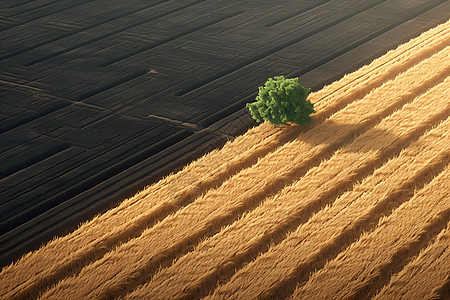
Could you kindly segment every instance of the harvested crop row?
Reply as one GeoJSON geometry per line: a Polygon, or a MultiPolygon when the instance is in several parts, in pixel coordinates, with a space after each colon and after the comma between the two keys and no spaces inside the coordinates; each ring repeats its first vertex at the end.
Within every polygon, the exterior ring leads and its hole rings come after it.
{"type": "Polygon", "coordinates": [[[77,298],[84,297],[94,297],[102,295],[114,295],[138,284],[145,280],[163,264],[180,255],[199,240],[217,232],[221,227],[234,220],[246,210],[250,209],[269,195],[277,192],[312,166],[312,162],[317,163],[329,153],[355,135],[371,127],[379,120],[404,104],[414,99],[415,95],[426,90],[442,80],[448,75],[450,67],[445,63],[450,51],[450,47],[439,52],[368,94],[365,98],[350,105],[321,124],[313,128],[298,139],[281,147],[276,151],[266,156],[250,169],[244,170],[227,181],[216,190],[211,190],[190,205],[145,231],[140,237],[125,244],[108,253],[101,259],[83,269],[77,277],[72,277],[60,282],[48,295],[55,295],[64,290],[77,298]],[[109,288],[103,287],[106,282],[109,288]],[[268,179],[267,174],[273,175],[268,179]],[[147,245],[153,245],[151,249],[147,245]],[[383,102],[378,100],[384,98],[383,102]]]}
{"type": "MultiPolygon", "coordinates": [[[[332,206],[322,210],[296,231],[282,246],[287,256],[280,256],[275,250],[264,256],[263,261],[257,261],[251,272],[239,279],[239,295],[245,298],[262,293],[263,287],[274,286],[287,278],[295,278],[294,271],[299,271],[295,266],[308,266],[305,271],[309,272],[313,266],[312,262],[315,257],[325,257],[322,249],[339,249],[347,245],[350,237],[357,238],[363,229],[367,229],[368,223],[376,223],[382,212],[388,211],[393,201],[407,200],[416,185],[422,185],[422,180],[426,180],[441,169],[449,161],[450,151],[449,147],[450,139],[444,136],[450,129],[450,118],[445,123],[428,133],[378,170],[350,192],[345,193],[332,206]],[[242,291],[249,287],[248,294],[242,291]]],[[[184,256],[171,266],[157,273],[152,281],[130,294],[128,298],[138,298],[146,295],[151,298],[170,298],[203,296],[205,292],[216,286],[218,280],[225,279],[244,263],[257,255],[262,248],[270,243],[272,237],[282,236],[283,227],[297,219],[301,219],[301,210],[311,202],[321,200],[316,191],[321,188],[318,180],[308,174],[297,183],[298,190],[294,191],[294,186],[287,188],[281,192],[283,196],[279,196],[269,199],[256,209],[211,238],[204,241],[192,252],[184,256]]],[[[332,177],[329,185],[338,185],[349,178],[344,176],[333,177],[328,173],[326,178],[332,177]]],[[[322,173],[327,172],[329,164],[323,163],[321,173],[316,173],[319,178],[324,178],[322,173]]],[[[344,151],[339,166],[344,170],[346,157],[344,151]]],[[[217,294],[221,298],[233,297],[231,294],[217,294]]],[[[402,114],[396,116],[402,119],[402,114]]],[[[325,187],[322,194],[327,192],[325,187]]]]}
{"type": "MultiPolygon", "coordinates": [[[[228,143],[219,151],[214,151],[193,163],[179,173],[171,175],[124,202],[118,207],[84,224],[76,232],[51,242],[31,255],[27,255],[16,264],[2,271],[0,295],[4,294],[28,297],[65,277],[75,273],[84,265],[100,257],[117,245],[139,235],[141,231],[177,208],[188,203],[202,193],[222,182],[231,175],[253,164],[257,158],[265,155],[288,140],[298,135],[301,130],[296,125],[280,128],[274,128],[268,124],[262,124],[232,142],[228,143]],[[104,231],[105,226],[109,231],[104,231]]],[[[381,57],[370,64],[317,92],[310,95],[312,103],[319,101],[317,108],[319,112],[315,117],[315,126],[348,103],[364,95],[374,88],[449,44],[450,21],[427,32],[381,57]]]]}
{"type": "MultiPolygon", "coordinates": [[[[267,201],[259,208],[248,215],[242,223],[254,224],[254,232],[251,236],[257,236],[257,227],[265,228],[277,222],[281,224],[287,220],[297,218],[301,219],[308,215],[313,202],[317,206],[333,201],[336,194],[346,185],[350,185],[362,170],[366,170],[385,157],[397,147],[401,147],[405,142],[412,138],[412,133],[424,123],[433,123],[432,119],[444,111],[448,115],[449,105],[445,95],[450,78],[417,99],[412,103],[382,121],[379,125],[357,138],[354,142],[343,149],[338,150],[334,156],[312,170],[296,184],[284,190],[275,198],[267,201]]],[[[232,297],[236,294],[244,298],[265,293],[279,293],[287,289],[285,285],[280,286],[281,291],[276,288],[277,283],[284,277],[289,278],[297,271],[297,266],[305,264],[307,270],[312,258],[304,254],[322,250],[337,232],[332,229],[340,223],[348,223],[353,221],[351,215],[343,214],[342,218],[351,220],[339,221],[335,224],[329,225],[324,224],[318,235],[310,243],[309,239],[302,247],[298,246],[299,240],[295,236],[285,241],[238,272],[229,283],[219,288],[214,296],[221,297],[232,297]],[[273,286],[274,290],[266,291],[267,286],[273,286]],[[289,256],[281,255],[290,252],[289,256]]],[[[309,227],[314,225],[314,218],[295,232],[302,235],[314,231],[309,227]]],[[[437,131],[437,137],[444,135],[449,126],[449,120],[437,131]]],[[[331,216],[337,215],[336,211],[332,209],[331,216]]],[[[447,145],[440,140],[440,146],[447,145]]],[[[427,138],[428,143],[434,136],[427,138]]],[[[419,148],[424,145],[419,142],[419,148]]],[[[415,155],[413,150],[409,155],[415,155]]],[[[327,215],[327,209],[322,212],[327,215]]]]}
{"type": "Polygon", "coordinates": [[[399,273],[392,276],[390,283],[381,290],[374,299],[435,299],[444,298],[443,287],[450,282],[450,221],[444,230],[439,234],[434,243],[430,245],[419,254],[418,257],[411,262],[399,273]]]}
{"type": "Polygon", "coordinates": [[[376,229],[363,235],[358,242],[353,244],[334,259],[326,264],[324,268],[313,274],[305,285],[296,290],[292,298],[299,299],[304,299],[359,298],[373,296],[376,290],[388,282],[392,273],[399,269],[414,255],[445,227],[450,217],[450,168],[448,167],[429,184],[421,190],[409,201],[403,204],[388,217],[381,220],[376,229]]]}

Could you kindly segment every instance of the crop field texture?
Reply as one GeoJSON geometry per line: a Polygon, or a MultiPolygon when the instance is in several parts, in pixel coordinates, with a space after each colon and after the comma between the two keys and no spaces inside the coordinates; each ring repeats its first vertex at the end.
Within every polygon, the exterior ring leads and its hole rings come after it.
{"type": "Polygon", "coordinates": [[[218,299],[286,298],[301,299],[400,299],[446,298],[450,292],[450,20],[387,53],[371,63],[308,96],[316,111],[313,123],[303,127],[293,124],[274,126],[264,123],[175,173],[170,175],[106,212],[83,224],[71,234],[59,237],[3,269],[0,274],[0,299],[104,299],[109,298],[180,299],[205,298],[218,299]]]}

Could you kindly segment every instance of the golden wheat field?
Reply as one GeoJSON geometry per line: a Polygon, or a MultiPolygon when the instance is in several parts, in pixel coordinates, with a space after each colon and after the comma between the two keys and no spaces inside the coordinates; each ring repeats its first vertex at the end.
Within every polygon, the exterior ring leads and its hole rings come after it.
{"type": "Polygon", "coordinates": [[[223,299],[282,298],[305,299],[422,299],[450,297],[450,20],[391,51],[356,71],[310,95],[316,111],[313,123],[302,127],[293,123],[276,127],[263,123],[185,167],[145,189],[104,214],[99,215],[68,235],[59,237],[3,269],[0,274],[0,299],[95,299],[100,298],[187,299],[198,298],[223,299]]]}

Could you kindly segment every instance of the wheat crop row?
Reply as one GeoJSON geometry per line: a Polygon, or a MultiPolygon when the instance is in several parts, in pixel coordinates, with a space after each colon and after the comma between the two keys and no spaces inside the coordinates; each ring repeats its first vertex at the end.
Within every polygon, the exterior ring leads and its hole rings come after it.
{"type": "Polygon", "coordinates": [[[389,283],[378,293],[374,299],[397,299],[402,297],[406,299],[410,298],[425,299],[436,299],[445,294],[449,295],[450,290],[446,286],[450,281],[450,221],[446,228],[437,236],[436,241],[420,252],[420,253],[414,260],[407,264],[403,270],[392,277],[389,283]],[[405,285],[406,281],[409,284],[405,285]]]}
{"type": "Polygon", "coordinates": [[[292,298],[297,299],[316,297],[324,299],[332,297],[341,298],[359,298],[366,297],[389,280],[388,274],[396,270],[397,264],[402,265],[407,258],[429,240],[430,231],[435,230],[441,231],[445,227],[450,216],[450,168],[446,168],[442,173],[420,191],[409,201],[403,204],[388,217],[381,219],[376,229],[372,232],[365,233],[360,239],[338,255],[335,259],[327,263],[324,268],[313,274],[305,285],[296,290],[292,298]],[[340,278],[340,280],[327,280],[331,278],[340,278]]]}

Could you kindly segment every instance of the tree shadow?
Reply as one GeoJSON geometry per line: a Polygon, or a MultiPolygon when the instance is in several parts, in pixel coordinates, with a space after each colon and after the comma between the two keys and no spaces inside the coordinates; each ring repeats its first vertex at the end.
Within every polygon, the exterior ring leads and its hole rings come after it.
{"type": "Polygon", "coordinates": [[[280,142],[286,142],[301,141],[313,147],[321,145],[325,145],[337,149],[341,148],[345,151],[356,152],[365,152],[377,150],[381,150],[384,145],[388,146],[400,138],[398,135],[391,131],[372,127],[374,122],[370,121],[363,123],[339,123],[328,119],[318,125],[310,124],[305,126],[301,126],[297,124],[292,124],[280,125],[281,128],[287,128],[293,126],[298,126],[299,135],[292,139],[287,141],[283,141],[281,137],[279,138],[280,142]]]}

